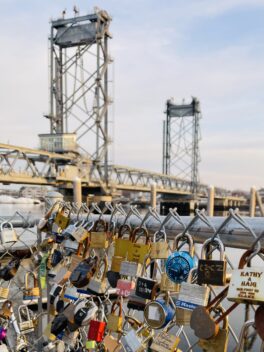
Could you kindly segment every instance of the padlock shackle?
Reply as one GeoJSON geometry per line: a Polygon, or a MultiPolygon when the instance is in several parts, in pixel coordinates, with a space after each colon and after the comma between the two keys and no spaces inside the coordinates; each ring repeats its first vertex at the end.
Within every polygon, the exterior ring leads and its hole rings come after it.
{"type": "Polygon", "coordinates": [[[38,280],[36,274],[33,272],[27,272],[25,275],[25,289],[28,290],[32,288],[38,287],[38,280]],[[29,277],[33,277],[33,284],[34,286],[30,288],[29,285],[29,277]]]}
{"type": "Polygon", "coordinates": [[[13,226],[12,223],[6,220],[7,221],[3,221],[0,226],[0,228],[1,232],[4,228],[11,228],[9,229],[13,230],[13,226]],[[5,226],[6,225],[8,226],[5,226]]]}
{"type": "Polygon", "coordinates": [[[108,270],[108,260],[106,255],[105,254],[103,258],[100,258],[97,269],[96,270],[94,276],[94,278],[96,278],[98,273],[99,273],[101,265],[101,262],[104,266],[104,270],[102,275],[100,279],[101,281],[102,279],[102,283],[106,278],[106,274],[108,270]]]}
{"type": "Polygon", "coordinates": [[[127,233],[128,233],[130,238],[132,231],[132,230],[130,226],[131,225],[125,224],[124,224],[120,226],[118,230],[118,236],[119,240],[121,238],[127,233]]]}
{"type": "MultiPolygon", "coordinates": [[[[255,249],[251,249],[253,248],[249,249],[245,251],[240,259],[238,267],[238,269],[243,269],[244,267],[248,262],[251,258],[251,256],[255,251],[255,249]]],[[[264,254],[264,248],[260,248],[262,249],[260,251],[255,254],[259,254],[258,253],[264,254]]]]}
{"type": "Polygon", "coordinates": [[[179,243],[182,239],[182,241],[186,240],[186,241],[189,246],[189,253],[193,258],[194,254],[194,242],[192,236],[188,233],[183,234],[182,232],[175,237],[175,239],[174,243],[175,249],[177,252],[179,247],[179,243]]]}
{"type": "Polygon", "coordinates": [[[121,300],[119,300],[114,302],[113,302],[111,310],[111,314],[114,314],[117,309],[119,309],[119,315],[117,316],[122,317],[122,304],[121,300]]]}
{"type": "Polygon", "coordinates": [[[151,259],[150,254],[147,254],[144,259],[144,260],[141,271],[141,277],[144,277],[145,273],[146,275],[146,271],[152,263],[153,265],[154,263],[153,273],[152,277],[149,278],[154,279],[156,278],[156,273],[158,270],[161,274],[161,271],[156,260],[155,259],[151,259]],[[147,262],[150,258],[150,261],[147,265],[147,262]]]}
{"type": "MultiPolygon", "coordinates": [[[[164,240],[162,241],[167,242],[167,236],[165,230],[160,230],[156,231],[153,235],[153,243],[156,243],[161,241],[156,241],[157,235],[161,234],[162,235],[163,235],[164,240]]],[[[162,238],[161,236],[160,239],[162,238]]]]}
{"type": "Polygon", "coordinates": [[[94,232],[98,232],[99,230],[98,231],[99,226],[102,226],[103,227],[103,231],[106,232],[107,230],[107,225],[106,221],[102,219],[99,219],[95,221],[93,229],[94,232]]]}
{"type": "Polygon", "coordinates": [[[146,245],[149,244],[150,240],[150,237],[148,231],[145,227],[136,227],[131,234],[129,238],[129,240],[133,243],[137,243],[138,239],[141,237],[145,236],[145,243],[146,245]],[[138,235],[136,238],[137,233],[138,235]]]}
{"type": "Polygon", "coordinates": [[[202,243],[201,254],[201,259],[205,260],[210,258],[207,258],[208,254],[208,248],[210,248],[210,245],[216,245],[216,246],[220,253],[220,260],[223,261],[225,260],[225,250],[223,242],[218,238],[216,237],[212,242],[211,238],[210,238],[204,241],[203,245],[202,243]]]}

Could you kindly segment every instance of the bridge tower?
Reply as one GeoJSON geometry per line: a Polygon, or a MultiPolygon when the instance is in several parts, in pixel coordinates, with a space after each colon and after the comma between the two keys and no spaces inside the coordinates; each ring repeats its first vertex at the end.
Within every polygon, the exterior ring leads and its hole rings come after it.
{"type": "Polygon", "coordinates": [[[199,143],[201,138],[200,133],[200,119],[201,117],[200,104],[197,98],[192,98],[191,104],[174,104],[173,100],[167,100],[166,105],[166,118],[163,122],[163,174],[172,175],[191,182],[192,193],[195,195],[197,193],[197,189],[199,182],[199,178],[198,165],[200,160],[199,143]]]}
{"type": "Polygon", "coordinates": [[[46,116],[50,122],[50,135],[40,135],[42,147],[47,138],[53,143],[53,151],[58,152],[72,151],[74,149],[90,159],[94,168],[98,169],[99,179],[108,184],[108,152],[110,141],[108,108],[111,101],[109,97],[109,81],[108,66],[112,61],[108,53],[108,39],[112,37],[109,32],[109,27],[111,19],[107,12],[96,8],[94,13],[80,17],[75,7],[75,16],[71,18],[65,18],[65,10],[60,19],[51,21],[50,47],[50,113],[46,116]]]}

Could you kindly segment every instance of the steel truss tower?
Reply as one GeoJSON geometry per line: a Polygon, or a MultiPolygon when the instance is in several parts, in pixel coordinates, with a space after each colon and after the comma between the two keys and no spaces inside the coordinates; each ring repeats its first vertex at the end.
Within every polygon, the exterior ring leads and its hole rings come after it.
{"type": "Polygon", "coordinates": [[[199,144],[200,138],[200,121],[201,115],[199,99],[193,98],[190,104],[184,104],[178,105],[174,104],[172,100],[168,100],[166,104],[166,120],[163,121],[163,174],[172,175],[191,182],[192,193],[196,195],[199,182],[198,166],[200,159],[199,144]]]}
{"type": "Polygon", "coordinates": [[[50,112],[47,116],[50,120],[50,134],[57,135],[72,133],[76,134],[76,138],[78,149],[89,157],[100,172],[101,180],[107,183],[108,175],[108,147],[110,142],[108,120],[108,107],[111,101],[108,95],[108,66],[111,61],[108,52],[108,39],[112,37],[109,32],[110,18],[106,11],[96,10],[94,14],[65,19],[63,18],[51,21],[50,49],[50,112]]]}

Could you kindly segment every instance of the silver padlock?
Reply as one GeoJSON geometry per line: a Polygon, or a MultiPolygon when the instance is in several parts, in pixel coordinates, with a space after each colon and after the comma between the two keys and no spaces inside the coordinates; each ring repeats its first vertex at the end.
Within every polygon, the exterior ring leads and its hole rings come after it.
{"type": "Polygon", "coordinates": [[[8,222],[9,221],[5,221],[3,222],[2,222],[0,227],[1,233],[1,240],[3,244],[10,243],[14,243],[18,241],[17,233],[16,232],[13,227],[12,223],[8,222]]]}
{"type": "Polygon", "coordinates": [[[28,307],[25,305],[21,305],[18,309],[18,321],[19,329],[22,334],[26,334],[29,333],[34,332],[34,324],[32,319],[31,319],[28,307]],[[22,316],[23,314],[23,318],[22,316]]]}
{"type": "Polygon", "coordinates": [[[151,334],[147,337],[146,338],[140,337],[140,332],[147,327],[143,325],[137,330],[131,329],[126,335],[121,337],[121,343],[124,349],[124,351],[129,352],[142,352],[146,350],[146,346],[145,345],[150,338],[152,337],[151,334]]]}
{"type": "Polygon", "coordinates": [[[0,347],[0,352],[9,352],[8,348],[7,348],[6,344],[1,344],[0,347]]]}
{"type": "Polygon", "coordinates": [[[120,275],[130,276],[131,277],[135,277],[139,275],[141,270],[141,264],[134,262],[126,261],[122,261],[120,267],[120,275]]]}
{"type": "Polygon", "coordinates": [[[64,241],[64,249],[69,252],[72,253],[76,253],[79,247],[79,243],[78,242],[74,240],[75,241],[68,239],[64,241]]]}

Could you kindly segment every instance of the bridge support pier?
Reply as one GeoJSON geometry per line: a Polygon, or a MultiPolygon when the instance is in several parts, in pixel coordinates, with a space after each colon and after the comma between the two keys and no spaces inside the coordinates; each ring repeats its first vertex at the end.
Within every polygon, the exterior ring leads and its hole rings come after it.
{"type": "Polygon", "coordinates": [[[207,208],[207,215],[209,216],[213,216],[214,214],[214,204],[215,190],[214,186],[210,186],[208,187],[208,191],[207,208]]]}
{"type": "Polygon", "coordinates": [[[82,183],[80,178],[78,177],[76,177],[73,181],[73,190],[74,202],[80,207],[82,203],[82,183]]]}
{"type": "Polygon", "coordinates": [[[169,211],[170,208],[177,208],[177,211],[180,215],[185,216],[193,215],[195,211],[196,208],[198,208],[198,203],[197,199],[193,199],[186,197],[187,198],[181,196],[180,195],[178,199],[174,198],[166,198],[162,200],[160,205],[161,211],[161,215],[167,215],[169,211]]]}

